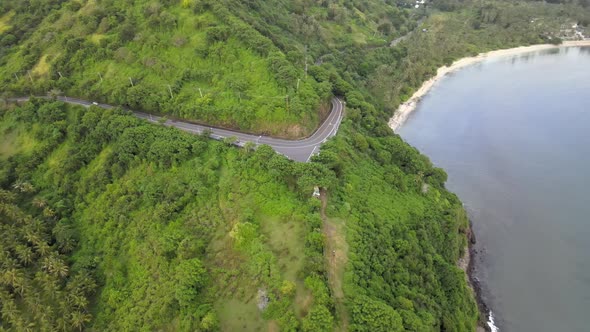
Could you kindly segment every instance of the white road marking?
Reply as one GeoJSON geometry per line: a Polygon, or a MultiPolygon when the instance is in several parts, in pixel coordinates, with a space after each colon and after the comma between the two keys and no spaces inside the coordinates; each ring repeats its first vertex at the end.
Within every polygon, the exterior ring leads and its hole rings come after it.
{"type": "MultiPolygon", "coordinates": [[[[327,141],[331,137],[336,134],[343,116],[343,103],[337,98],[332,98],[332,104],[333,108],[329,116],[311,136],[304,139],[291,141],[282,139],[268,138],[267,144],[275,149],[303,149],[313,147],[312,152],[308,158],[307,161],[313,156],[319,146],[327,141]],[[318,136],[323,138],[318,140],[318,136]]],[[[187,132],[196,133],[200,133],[206,130],[221,133],[224,135],[211,134],[211,138],[219,140],[225,137],[236,136],[242,141],[252,142],[254,141],[258,144],[263,135],[256,137],[253,135],[235,132],[229,130],[217,129],[200,125],[183,122],[179,122],[171,120],[167,120],[163,125],[172,126],[187,132]]],[[[136,112],[126,109],[125,110],[132,112],[137,117],[152,122],[157,122],[164,118],[157,116],[153,116],[148,113],[136,112]]],[[[68,103],[89,107],[90,103],[81,99],[64,97],[57,98],[68,103]]],[[[111,109],[117,107],[105,104],[99,104],[99,106],[105,109],[111,109]]],[[[29,101],[28,97],[10,99],[17,101],[29,101]]],[[[286,156],[283,152],[277,152],[286,156]]],[[[43,99],[48,97],[39,97],[43,99]]]]}
{"type": "Polygon", "coordinates": [[[317,149],[317,145],[316,145],[310,154],[306,161],[306,162],[310,162],[309,161],[314,154],[315,150],[317,149]]]}

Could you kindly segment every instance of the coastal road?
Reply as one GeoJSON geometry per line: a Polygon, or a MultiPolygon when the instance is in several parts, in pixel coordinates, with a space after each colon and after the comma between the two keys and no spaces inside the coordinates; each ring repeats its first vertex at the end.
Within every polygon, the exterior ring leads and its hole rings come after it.
{"type": "MultiPolygon", "coordinates": [[[[332,98],[332,109],[329,115],[317,130],[308,138],[297,140],[290,140],[275,138],[267,136],[260,136],[224,129],[205,126],[177,120],[166,120],[163,124],[167,126],[174,127],[187,132],[195,134],[199,134],[206,130],[211,132],[210,137],[217,140],[222,140],[229,137],[234,137],[238,140],[234,143],[239,146],[244,146],[246,142],[251,142],[257,145],[261,145],[265,144],[270,146],[276,151],[295,161],[308,162],[312,156],[318,153],[322,144],[337,133],[340,124],[343,117],[344,104],[339,98],[332,98]]],[[[80,99],[60,96],[56,99],[67,103],[89,107],[94,105],[106,109],[112,109],[117,107],[111,105],[92,102],[80,99]]],[[[131,110],[136,117],[155,123],[163,121],[162,117],[141,112],[131,110]]],[[[29,101],[28,97],[8,99],[11,101],[22,102],[29,101]]]]}

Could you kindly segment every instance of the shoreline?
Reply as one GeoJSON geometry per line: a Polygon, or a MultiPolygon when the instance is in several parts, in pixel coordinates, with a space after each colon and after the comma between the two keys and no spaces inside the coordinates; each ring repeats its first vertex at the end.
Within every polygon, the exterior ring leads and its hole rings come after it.
{"type": "Polygon", "coordinates": [[[468,232],[466,235],[468,243],[464,250],[463,256],[458,260],[457,264],[460,269],[465,272],[465,277],[468,286],[471,290],[473,294],[473,298],[475,299],[479,313],[479,317],[477,325],[476,332],[493,332],[491,326],[489,325],[491,312],[489,308],[483,299],[482,289],[478,279],[474,276],[475,268],[475,257],[478,251],[475,249],[476,239],[472,226],[472,221],[470,218],[468,232]]]}
{"type": "MultiPolygon", "coordinates": [[[[497,50],[478,54],[477,56],[461,58],[449,66],[444,66],[437,69],[437,74],[433,77],[423,83],[421,87],[415,92],[409,100],[401,104],[387,123],[394,132],[402,126],[410,114],[414,111],[421,100],[430,90],[437,83],[448,74],[491,58],[506,57],[544,50],[571,47],[590,47],[590,39],[578,41],[566,41],[559,45],[545,44],[536,45],[497,50]]],[[[476,241],[471,219],[469,219],[469,227],[466,235],[468,243],[464,250],[463,256],[458,260],[457,265],[461,270],[465,272],[465,276],[468,286],[471,290],[479,311],[479,317],[477,327],[477,332],[496,332],[498,329],[494,322],[493,314],[483,298],[482,287],[479,280],[475,275],[475,259],[478,253],[475,247],[476,241]]]]}
{"type": "Polygon", "coordinates": [[[565,41],[561,44],[557,45],[549,44],[540,44],[506,49],[502,49],[479,54],[475,56],[462,58],[454,62],[449,66],[444,66],[437,69],[437,74],[433,77],[423,83],[421,87],[405,102],[400,104],[388,122],[389,127],[395,132],[406,121],[408,117],[416,108],[421,99],[431,90],[434,85],[448,74],[454,72],[471,65],[476,64],[490,58],[512,56],[530,52],[567,47],[575,47],[590,46],[590,39],[576,41],[565,41]]]}

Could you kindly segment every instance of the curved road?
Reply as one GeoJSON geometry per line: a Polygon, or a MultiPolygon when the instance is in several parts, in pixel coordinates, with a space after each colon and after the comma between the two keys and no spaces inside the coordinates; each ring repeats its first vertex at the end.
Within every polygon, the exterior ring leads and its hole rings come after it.
{"type": "MultiPolygon", "coordinates": [[[[206,130],[212,131],[210,137],[214,139],[221,140],[227,137],[233,137],[237,138],[236,145],[243,146],[247,142],[251,142],[257,145],[265,144],[270,146],[276,151],[295,161],[307,162],[314,155],[318,153],[321,145],[328,139],[336,134],[342,119],[344,106],[343,102],[337,98],[332,98],[332,111],[327,118],[321,125],[310,137],[299,140],[289,140],[274,138],[267,136],[260,136],[223,129],[210,127],[177,120],[167,120],[163,124],[167,126],[175,127],[181,130],[195,134],[199,134],[206,130]]],[[[111,105],[96,103],[80,99],[67,97],[57,97],[58,100],[68,103],[89,107],[94,105],[106,109],[111,109],[116,107],[111,105]]],[[[134,115],[140,118],[155,123],[160,121],[162,117],[142,112],[132,111],[134,115]]],[[[28,97],[10,99],[8,100],[19,102],[28,101],[28,97]]]]}

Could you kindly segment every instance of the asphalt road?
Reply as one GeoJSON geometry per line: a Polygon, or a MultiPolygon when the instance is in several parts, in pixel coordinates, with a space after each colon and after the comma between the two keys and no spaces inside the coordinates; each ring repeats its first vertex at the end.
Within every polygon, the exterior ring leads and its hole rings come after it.
{"type": "MultiPolygon", "coordinates": [[[[227,137],[234,137],[238,140],[234,143],[240,146],[244,146],[246,142],[251,142],[257,145],[261,145],[265,144],[270,146],[276,151],[295,161],[307,162],[314,155],[318,153],[322,144],[337,133],[340,124],[343,117],[344,104],[339,98],[332,98],[332,109],[329,115],[317,130],[308,138],[297,140],[290,140],[268,137],[270,136],[259,136],[223,129],[216,128],[174,120],[166,120],[163,124],[167,126],[175,127],[181,130],[195,134],[199,134],[206,130],[210,130],[211,134],[210,137],[214,139],[221,140],[227,137]]],[[[106,109],[111,109],[116,107],[106,104],[94,103],[90,101],[67,97],[57,97],[57,99],[68,103],[89,107],[93,105],[106,109]]],[[[162,117],[142,112],[132,111],[135,116],[148,121],[156,123],[160,121],[162,117]]],[[[28,96],[21,98],[15,98],[10,100],[23,102],[29,100],[28,96]]]]}

